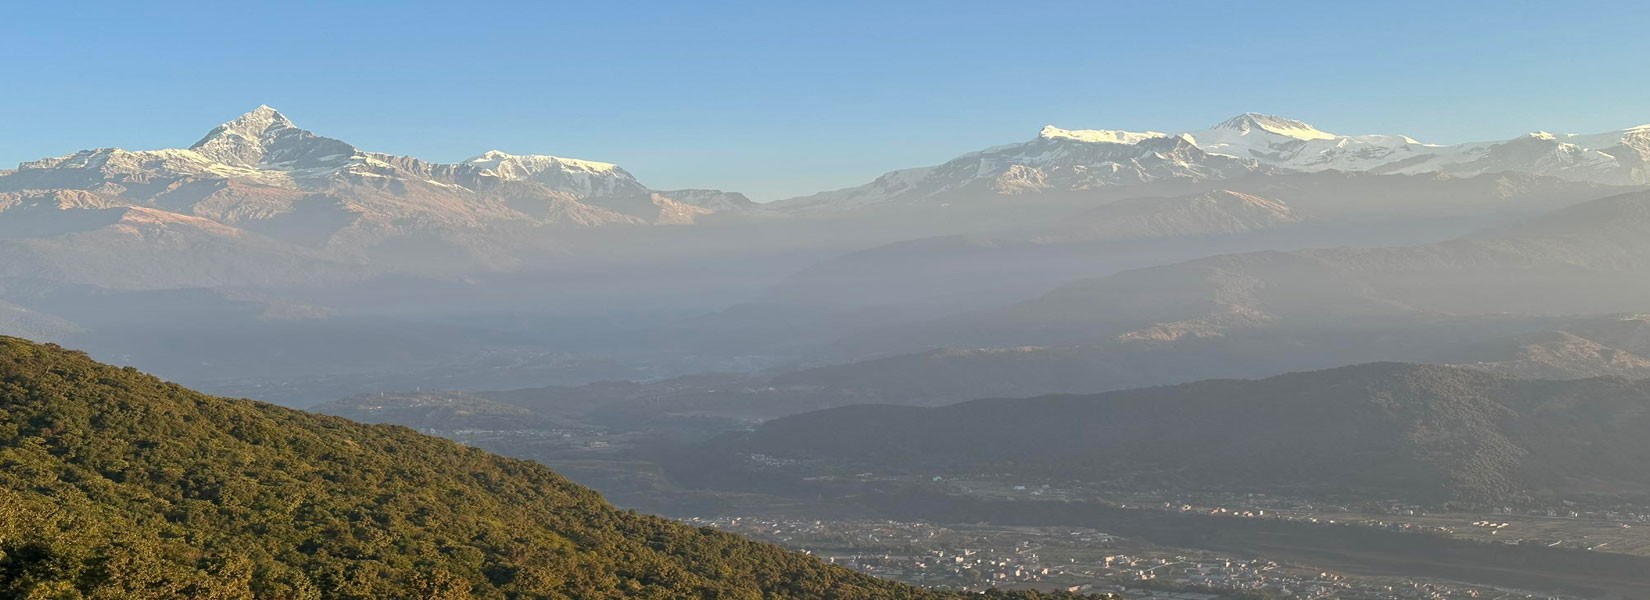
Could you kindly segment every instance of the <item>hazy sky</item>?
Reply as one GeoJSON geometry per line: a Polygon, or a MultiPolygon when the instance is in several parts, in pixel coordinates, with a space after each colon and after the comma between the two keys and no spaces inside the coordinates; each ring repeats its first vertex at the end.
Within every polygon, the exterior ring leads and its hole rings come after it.
{"type": "Polygon", "coordinates": [[[0,166],[102,145],[135,149],[185,146],[219,122],[264,103],[279,108],[301,126],[369,149],[452,162],[492,148],[617,162],[656,188],[719,187],[767,200],[862,183],[887,170],[935,163],[980,147],[1030,139],[1044,123],[1070,128],[1194,130],[1247,110],[1290,116],[1336,133],[1404,133],[1431,143],[1499,139],[1534,130],[1593,132],[1650,123],[1650,2],[965,2],[562,2],[505,3],[319,2],[300,6],[155,2],[10,4],[0,10],[0,166]]]}

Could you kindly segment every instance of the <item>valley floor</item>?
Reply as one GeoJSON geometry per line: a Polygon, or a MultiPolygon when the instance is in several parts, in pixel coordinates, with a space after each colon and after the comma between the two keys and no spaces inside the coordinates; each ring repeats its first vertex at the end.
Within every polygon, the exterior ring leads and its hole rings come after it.
{"type": "Polygon", "coordinates": [[[708,525],[804,551],[871,574],[926,586],[968,590],[991,588],[1118,592],[1129,598],[1325,598],[1394,600],[1412,598],[1650,598],[1650,507],[1559,505],[1463,512],[1389,502],[1338,504],[1256,494],[1191,494],[1156,490],[1120,491],[1114,487],[1019,480],[986,475],[964,479],[866,474],[843,477],[840,488],[860,491],[826,497],[680,488],[654,464],[637,456],[631,440],[594,431],[544,432],[431,431],[494,451],[537,460],[601,491],[618,505],[667,514],[693,524],[708,525]]]}

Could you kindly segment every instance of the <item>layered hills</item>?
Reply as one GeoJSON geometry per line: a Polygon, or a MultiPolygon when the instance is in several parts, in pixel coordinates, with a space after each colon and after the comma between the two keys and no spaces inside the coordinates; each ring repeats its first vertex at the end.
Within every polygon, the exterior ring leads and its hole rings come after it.
{"type": "Polygon", "coordinates": [[[787,383],[889,382],[890,369],[900,372],[906,390],[976,372],[995,382],[1040,381],[1042,386],[1017,391],[986,383],[991,394],[1102,390],[1213,377],[1248,376],[1377,360],[1404,360],[1474,364],[1503,373],[1562,377],[1638,373],[1637,341],[1606,331],[1631,325],[1650,293],[1643,283],[1650,266],[1648,195],[1641,192],[1608,197],[1446,242],[1408,246],[1346,247],[1227,254],[1067,283],[1031,300],[905,327],[865,333],[844,343],[844,356],[899,345],[950,349],[876,359],[789,377],[787,383]]]}
{"type": "Polygon", "coordinates": [[[935,408],[879,406],[844,407],[775,420],[746,433],[732,434],[711,444],[723,464],[737,464],[747,456],[763,456],[767,464],[793,460],[801,476],[862,471],[948,475],[996,473],[1027,479],[1103,482],[1150,487],[1442,501],[1510,502],[1539,495],[1545,499],[1650,492],[1650,446],[1643,443],[1650,426],[1650,383],[1608,378],[1561,381],[1513,379],[1464,368],[1396,363],[1377,363],[1254,380],[1219,380],[1094,395],[975,401],[935,408]]]}

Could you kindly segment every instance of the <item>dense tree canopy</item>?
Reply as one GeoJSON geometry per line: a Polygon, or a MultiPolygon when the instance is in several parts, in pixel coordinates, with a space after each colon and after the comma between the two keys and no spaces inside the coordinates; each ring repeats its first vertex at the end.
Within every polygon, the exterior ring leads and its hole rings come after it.
{"type": "Polygon", "coordinates": [[[251,401],[209,397],[138,372],[99,364],[81,353],[0,336],[0,596],[31,598],[721,598],[941,598],[949,595],[883,581],[739,537],[612,508],[595,494],[532,462],[507,459],[393,426],[370,426],[251,401]]]}

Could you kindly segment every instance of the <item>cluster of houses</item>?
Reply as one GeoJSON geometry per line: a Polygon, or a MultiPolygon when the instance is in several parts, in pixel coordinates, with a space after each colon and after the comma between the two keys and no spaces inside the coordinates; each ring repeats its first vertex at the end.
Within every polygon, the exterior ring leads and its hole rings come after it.
{"type": "Polygon", "coordinates": [[[1179,551],[1142,546],[1098,531],[1079,528],[1040,528],[1035,530],[1002,528],[962,531],[921,523],[885,521],[808,521],[749,517],[737,518],[687,519],[692,524],[714,527],[772,541],[814,554],[823,560],[874,575],[931,587],[980,592],[991,588],[1064,590],[1134,600],[1220,600],[1259,597],[1354,600],[1472,600],[1487,598],[1502,600],[1548,598],[1503,591],[1424,581],[1359,579],[1260,560],[1245,560],[1205,553],[1189,556],[1179,551]]]}

